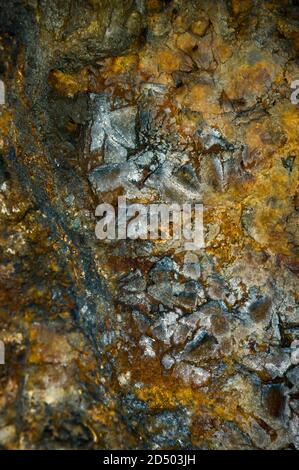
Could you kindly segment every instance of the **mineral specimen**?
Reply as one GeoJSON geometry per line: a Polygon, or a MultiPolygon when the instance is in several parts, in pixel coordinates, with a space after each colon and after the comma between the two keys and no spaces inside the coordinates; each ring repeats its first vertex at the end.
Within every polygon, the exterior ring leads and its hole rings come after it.
{"type": "Polygon", "coordinates": [[[299,78],[299,8],[296,0],[87,0],[7,0],[1,5],[0,22],[0,315],[1,322],[0,341],[5,350],[5,363],[0,365],[0,447],[6,449],[299,449],[299,403],[298,187],[299,107],[291,101],[292,83],[299,78]],[[197,202],[203,204],[205,248],[186,253],[180,240],[116,239],[100,240],[95,237],[96,207],[102,202],[116,207],[119,195],[136,204],[197,202]]]}

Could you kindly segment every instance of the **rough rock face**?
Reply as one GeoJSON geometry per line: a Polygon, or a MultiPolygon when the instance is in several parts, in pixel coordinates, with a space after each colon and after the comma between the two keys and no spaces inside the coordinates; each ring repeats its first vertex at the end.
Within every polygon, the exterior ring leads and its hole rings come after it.
{"type": "Polygon", "coordinates": [[[0,11],[0,77],[6,88],[6,105],[0,105],[0,299],[1,339],[5,346],[5,365],[0,365],[0,446],[10,449],[102,448],[139,449],[299,449],[299,421],[298,180],[299,108],[290,101],[291,82],[299,78],[299,7],[296,1],[220,0],[88,0],[6,0],[0,11]],[[116,206],[119,195],[125,195],[130,202],[204,203],[205,249],[186,254],[174,240],[96,240],[95,207],[103,201],[116,206]]]}

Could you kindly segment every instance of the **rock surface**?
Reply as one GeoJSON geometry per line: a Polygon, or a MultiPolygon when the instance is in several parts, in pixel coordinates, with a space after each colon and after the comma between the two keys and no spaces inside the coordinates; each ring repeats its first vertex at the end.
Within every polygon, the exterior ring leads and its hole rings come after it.
{"type": "Polygon", "coordinates": [[[5,364],[0,366],[0,447],[7,449],[299,449],[299,407],[298,194],[299,107],[290,101],[292,80],[299,79],[299,9],[296,1],[127,0],[59,1],[6,0],[0,14],[0,78],[6,86],[6,103],[0,106],[0,339],[5,345],[5,364]],[[119,195],[126,195],[130,202],[204,203],[205,249],[186,255],[178,240],[96,240],[95,207],[102,201],[116,206],[119,195]]]}

